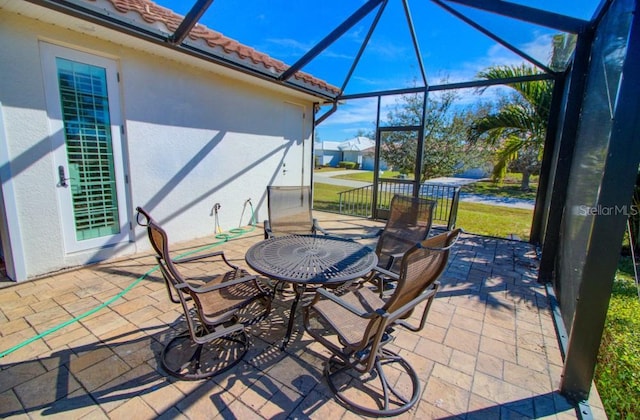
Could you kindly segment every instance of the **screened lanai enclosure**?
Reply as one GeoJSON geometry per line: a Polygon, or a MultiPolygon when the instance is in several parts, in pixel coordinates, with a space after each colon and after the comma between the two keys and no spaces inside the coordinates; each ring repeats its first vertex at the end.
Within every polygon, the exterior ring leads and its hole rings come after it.
{"type": "MultiPolygon", "coordinates": [[[[539,282],[546,283],[550,304],[556,316],[557,332],[565,356],[560,391],[580,406],[588,397],[640,158],[640,29],[637,0],[568,1],[498,0],[372,0],[360,2],[279,2],[213,0],[181,1],[157,0],[158,8],[144,13],[168,13],[164,6],[185,18],[168,15],[170,33],[152,24],[142,28],[108,9],[114,6],[129,10],[149,6],[139,1],[27,0],[32,3],[112,29],[201,60],[213,62],[253,77],[322,98],[315,104],[314,123],[316,140],[356,134],[347,130],[355,126],[375,133],[376,143],[374,186],[385,182],[379,178],[380,152],[385,140],[399,134],[412,136],[415,159],[406,192],[419,195],[429,152],[424,143],[431,102],[452,91],[463,100],[482,90],[489,96],[508,85],[546,80],[553,84],[553,94],[549,109],[537,196],[530,237],[540,250],[539,282]],[[268,66],[248,52],[197,36],[204,26],[274,57],[268,66]],[[417,100],[419,113],[401,123],[389,116],[395,100],[409,94],[417,100]],[[531,67],[530,74],[489,80],[477,75],[482,68],[502,65],[531,67]],[[561,55],[552,56],[553,39],[573,40],[561,55]]],[[[378,209],[374,187],[373,216],[378,209]]]]}

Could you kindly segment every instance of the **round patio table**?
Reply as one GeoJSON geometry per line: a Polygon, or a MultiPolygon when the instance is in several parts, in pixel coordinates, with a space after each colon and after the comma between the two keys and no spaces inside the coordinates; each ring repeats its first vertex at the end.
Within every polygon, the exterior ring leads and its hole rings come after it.
{"type": "Polygon", "coordinates": [[[272,279],[294,284],[295,296],[292,306],[287,330],[283,342],[283,349],[287,345],[290,338],[293,326],[294,316],[300,298],[308,285],[321,286],[335,286],[368,274],[378,264],[378,259],[375,253],[371,248],[348,239],[329,236],[305,235],[289,235],[270,238],[254,245],[246,252],[245,259],[248,265],[255,271],[272,279]]]}

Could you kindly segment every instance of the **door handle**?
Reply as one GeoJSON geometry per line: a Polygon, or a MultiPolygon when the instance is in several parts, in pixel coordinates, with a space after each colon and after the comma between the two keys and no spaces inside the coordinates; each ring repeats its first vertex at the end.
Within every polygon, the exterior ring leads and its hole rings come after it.
{"type": "Polygon", "coordinates": [[[65,177],[65,169],[63,165],[59,165],[58,168],[59,182],[57,186],[62,187],[67,187],[68,185],[66,181],[70,179],[65,177]]]}

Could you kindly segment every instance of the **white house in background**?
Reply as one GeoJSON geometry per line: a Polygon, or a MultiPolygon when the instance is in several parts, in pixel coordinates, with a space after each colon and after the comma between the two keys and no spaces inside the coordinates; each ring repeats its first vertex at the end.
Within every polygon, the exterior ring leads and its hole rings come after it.
{"type": "MultiPolygon", "coordinates": [[[[366,137],[358,136],[342,142],[328,141],[320,141],[315,143],[315,155],[318,163],[325,165],[336,167],[340,161],[354,162],[358,164],[358,168],[366,170],[373,170],[375,157],[374,153],[375,147],[375,141],[366,137]]],[[[384,167],[380,169],[386,169],[386,164],[381,163],[384,167]]]]}
{"type": "Polygon", "coordinates": [[[342,156],[342,152],[339,148],[340,142],[330,141],[316,141],[314,151],[316,164],[326,166],[337,167],[339,162],[343,160],[342,156]]]}
{"type": "Polygon", "coordinates": [[[1,252],[10,277],[17,282],[51,272],[150,249],[144,230],[136,226],[135,207],[144,207],[168,230],[172,243],[214,234],[213,205],[220,202],[220,226],[225,230],[249,223],[249,209],[240,220],[245,201],[250,198],[258,221],[266,216],[266,185],[309,185],[311,177],[314,105],[337,93],[338,89],[299,71],[288,83],[277,83],[248,71],[240,71],[230,63],[239,63],[261,71],[281,74],[286,65],[198,24],[184,42],[210,56],[220,57],[227,65],[156,42],[131,33],[139,29],[146,34],[173,34],[181,17],[146,0],[128,2],[113,0],[76,0],[68,5],[78,13],[69,14],[25,1],[5,1],[0,3],[0,176],[2,187],[0,205],[1,252]],[[84,20],[86,9],[95,15],[107,16],[110,22],[124,22],[129,31],[115,30],[100,19],[84,20]]]}
{"type": "MultiPolygon", "coordinates": [[[[366,137],[359,136],[339,144],[339,148],[343,151],[343,160],[356,162],[359,164],[359,168],[363,170],[373,171],[375,162],[375,141],[366,137]]],[[[379,163],[379,170],[387,170],[387,164],[382,159],[379,163]]]]}
{"type": "Polygon", "coordinates": [[[375,141],[363,136],[358,136],[340,143],[338,147],[342,152],[344,161],[355,162],[358,164],[358,168],[364,169],[363,166],[363,151],[375,147],[375,141]]]}

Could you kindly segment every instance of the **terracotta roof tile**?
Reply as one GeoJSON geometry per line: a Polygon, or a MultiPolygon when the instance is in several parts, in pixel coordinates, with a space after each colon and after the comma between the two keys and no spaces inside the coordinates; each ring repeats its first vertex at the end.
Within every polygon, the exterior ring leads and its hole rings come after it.
{"type": "MultiPolygon", "coordinates": [[[[254,49],[238,42],[202,25],[197,24],[188,35],[190,39],[203,41],[212,48],[220,48],[227,54],[235,54],[242,60],[250,60],[255,65],[262,65],[266,69],[279,74],[285,71],[289,66],[284,63],[254,49]]],[[[171,10],[154,3],[149,0],[108,0],[118,12],[125,14],[131,12],[137,12],[146,23],[163,23],[171,33],[177,29],[183,18],[171,10]]],[[[300,81],[324,90],[333,95],[339,94],[339,89],[307,73],[299,71],[293,77],[300,81]]],[[[84,0],[93,2],[97,0],[84,0]]]]}

